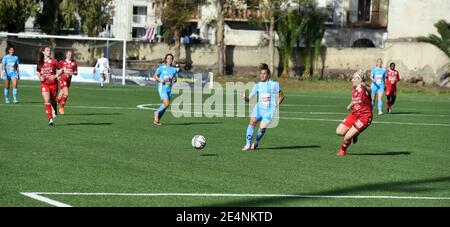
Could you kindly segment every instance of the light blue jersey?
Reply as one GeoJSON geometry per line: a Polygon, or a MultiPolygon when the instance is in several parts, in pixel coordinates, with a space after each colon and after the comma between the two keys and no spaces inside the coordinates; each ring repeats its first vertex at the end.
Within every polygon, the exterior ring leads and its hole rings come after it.
{"type": "Polygon", "coordinates": [[[17,56],[13,55],[6,55],[3,57],[2,64],[4,65],[7,78],[5,79],[17,78],[18,76],[17,70],[18,68],[19,63],[19,59],[17,56]]]}
{"type": "Polygon", "coordinates": [[[387,75],[387,73],[386,69],[378,67],[376,67],[371,70],[371,77],[374,81],[371,86],[372,94],[381,93],[385,92],[384,91],[385,85],[385,79],[387,75]]]}
{"type": "Polygon", "coordinates": [[[249,96],[253,96],[257,95],[258,99],[257,103],[254,108],[252,113],[252,117],[255,117],[259,121],[263,120],[270,124],[275,113],[277,109],[278,95],[281,90],[278,82],[270,80],[266,82],[258,82],[253,88],[249,96]]]}
{"type": "Polygon", "coordinates": [[[168,66],[164,64],[164,65],[159,66],[156,71],[156,75],[162,80],[164,81],[163,83],[159,83],[158,86],[158,90],[161,100],[165,99],[169,99],[169,101],[171,97],[171,93],[173,85],[174,78],[178,78],[178,73],[177,68],[176,68],[172,66],[168,66]]]}

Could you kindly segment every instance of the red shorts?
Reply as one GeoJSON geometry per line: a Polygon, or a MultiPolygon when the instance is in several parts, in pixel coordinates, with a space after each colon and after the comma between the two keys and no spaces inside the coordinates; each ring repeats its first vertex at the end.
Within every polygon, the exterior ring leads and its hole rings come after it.
{"type": "Polygon", "coordinates": [[[71,82],[71,77],[62,77],[62,78],[58,80],[59,85],[60,89],[67,88],[65,87],[70,88],[71,82]]]}
{"type": "Polygon", "coordinates": [[[343,124],[349,128],[350,128],[353,126],[360,132],[362,132],[370,125],[372,121],[372,117],[368,116],[361,116],[357,117],[351,113],[344,119],[345,120],[341,123],[343,124]]]}
{"type": "Polygon", "coordinates": [[[396,96],[396,89],[394,88],[387,88],[386,91],[386,96],[396,96]]]}
{"type": "Polygon", "coordinates": [[[58,84],[50,84],[52,85],[41,83],[41,88],[40,86],[41,92],[50,92],[50,95],[53,97],[55,97],[57,93],[58,89],[58,84]]]}

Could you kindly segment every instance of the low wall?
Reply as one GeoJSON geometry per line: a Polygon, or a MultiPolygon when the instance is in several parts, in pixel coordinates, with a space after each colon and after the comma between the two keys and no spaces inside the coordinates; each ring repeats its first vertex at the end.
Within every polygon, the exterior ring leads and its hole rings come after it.
{"type": "MultiPolygon", "coordinates": [[[[422,77],[426,83],[439,83],[449,75],[450,59],[440,50],[431,44],[401,41],[391,41],[387,40],[384,48],[322,48],[319,66],[324,75],[328,77],[332,72],[341,71],[349,72],[360,69],[368,70],[374,67],[377,58],[383,58],[386,66],[394,60],[403,78],[422,77]]],[[[226,46],[226,73],[231,74],[257,73],[258,65],[263,62],[269,63],[269,52],[267,47],[226,46]]],[[[127,63],[129,68],[144,70],[152,68],[161,61],[166,53],[175,53],[173,46],[163,44],[127,42],[127,63]]],[[[193,71],[214,71],[217,67],[217,54],[215,46],[207,44],[196,44],[194,45],[182,45],[180,59],[193,71]]],[[[96,59],[105,48],[105,43],[77,42],[58,41],[54,52],[57,57],[62,58],[65,49],[75,49],[75,57],[81,66],[92,66],[96,59]]],[[[39,51],[39,47],[43,45],[44,41],[29,39],[21,39],[17,44],[26,43],[26,45],[16,45],[17,54],[23,63],[35,64],[39,51]]],[[[302,49],[295,49],[290,65],[292,76],[301,74],[304,66],[302,49]]],[[[110,59],[112,63],[120,66],[122,59],[122,43],[111,43],[110,54],[110,59]]],[[[280,66],[280,56],[278,50],[275,50],[275,65],[280,66]]],[[[4,50],[6,46],[6,40],[0,40],[0,48],[4,50]]]]}

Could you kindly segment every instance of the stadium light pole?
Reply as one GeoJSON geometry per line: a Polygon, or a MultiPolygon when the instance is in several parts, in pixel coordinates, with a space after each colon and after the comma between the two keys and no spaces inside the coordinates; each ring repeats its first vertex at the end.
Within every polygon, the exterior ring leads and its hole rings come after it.
{"type": "Polygon", "coordinates": [[[122,85],[125,85],[126,67],[126,45],[127,39],[109,38],[92,37],[72,36],[67,36],[51,35],[29,34],[23,33],[25,34],[14,33],[0,32],[0,37],[5,37],[10,36],[28,38],[52,38],[56,39],[77,40],[87,40],[108,41],[112,41],[123,42],[123,56],[122,81],[122,85]]]}

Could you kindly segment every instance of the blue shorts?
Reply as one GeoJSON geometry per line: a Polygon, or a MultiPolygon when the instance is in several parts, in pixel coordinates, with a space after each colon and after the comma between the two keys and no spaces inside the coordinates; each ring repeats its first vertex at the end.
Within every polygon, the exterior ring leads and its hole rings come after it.
{"type": "Polygon", "coordinates": [[[264,110],[260,108],[256,105],[255,106],[252,113],[251,117],[257,118],[255,119],[258,121],[265,121],[268,126],[272,121],[275,114],[276,110],[264,110]]]}
{"type": "Polygon", "coordinates": [[[172,95],[171,90],[172,89],[166,89],[168,88],[164,85],[159,85],[158,90],[161,101],[162,100],[166,99],[171,100],[172,95]]]}
{"type": "Polygon", "coordinates": [[[384,93],[385,89],[385,85],[383,84],[379,85],[381,84],[372,83],[371,88],[371,93],[373,94],[384,93]]]}
{"type": "Polygon", "coordinates": [[[18,78],[17,74],[8,74],[5,76],[2,75],[2,80],[7,81],[5,80],[17,79],[18,78]]]}

